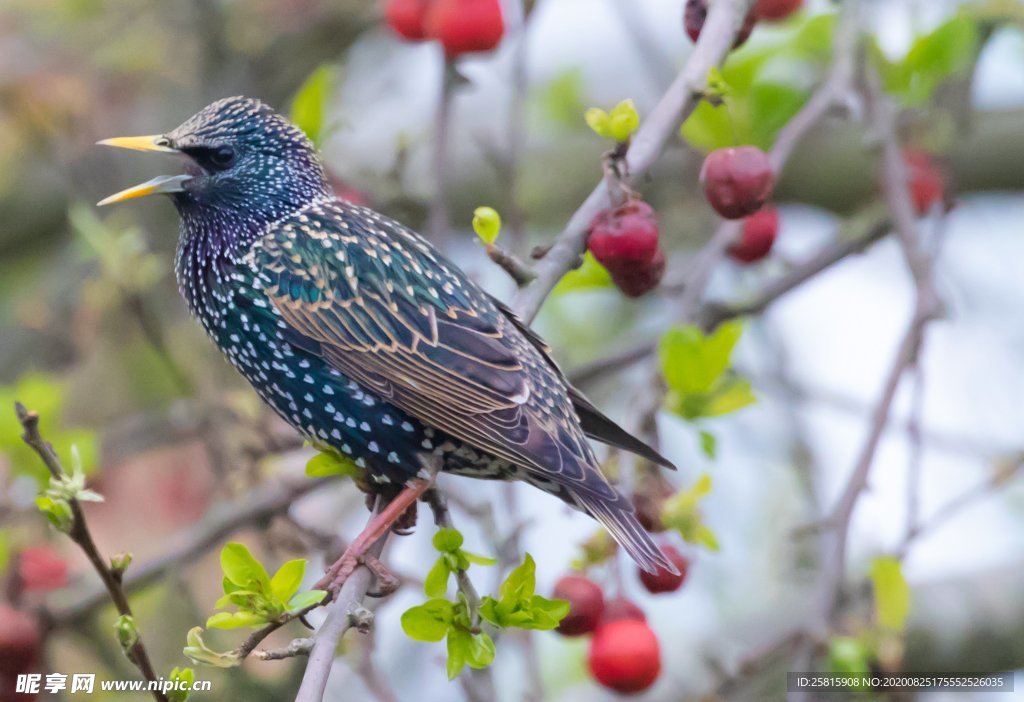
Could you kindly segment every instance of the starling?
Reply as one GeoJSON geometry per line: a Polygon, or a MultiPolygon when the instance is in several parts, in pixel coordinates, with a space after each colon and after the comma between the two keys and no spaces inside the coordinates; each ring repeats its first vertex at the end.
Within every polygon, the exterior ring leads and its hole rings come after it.
{"type": "MultiPolygon", "coordinates": [[[[301,130],[258,100],[235,97],[216,101],[165,135],[108,139],[100,144],[184,155],[184,175],[161,176],[107,198],[100,205],[157,193],[169,194],[181,218],[175,268],[179,288],[189,308],[218,347],[276,413],[316,445],[350,457],[375,485],[403,491],[349,550],[354,559],[428,488],[436,471],[478,478],[526,481],[600,521],[645,571],[675,570],[637,520],[631,503],[604,479],[587,437],[637,454],[670,468],[668,461],[606,417],[566,380],[543,341],[499,301],[487,294],[418,234],[373,210],[344,201],[331,192],[317,151],[301,130]]],[[[328,584],[335,592],[347,571],[339,561],[329,573],[328,584]]]]}

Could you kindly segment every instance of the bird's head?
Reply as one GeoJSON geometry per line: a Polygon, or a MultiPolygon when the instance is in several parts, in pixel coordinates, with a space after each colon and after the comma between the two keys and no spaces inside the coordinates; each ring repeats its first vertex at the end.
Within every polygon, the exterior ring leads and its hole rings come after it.
{"type": "Polygon", "coordinates": [[[170,194],[182,216],[240,219],[252,222],[275,221],[328,192],[325,176],[314,146],[299,128],[258,100],[233,96],[211,104],[168,133],[159,135],[105,139],[100,144],[130,149],[180,154],[186,156],[183,174],[161,176],[108,197],[98,204],[104,205],[153,194],[170,194]]]}

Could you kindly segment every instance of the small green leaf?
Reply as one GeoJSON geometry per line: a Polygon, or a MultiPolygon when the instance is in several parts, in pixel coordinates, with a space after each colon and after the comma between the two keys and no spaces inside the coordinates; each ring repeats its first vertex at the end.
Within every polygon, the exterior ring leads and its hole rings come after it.
{"type": "Polygon", "coordinates": [[[279,568],[270,581],[270,590],[272,595],[278,602],[285,604],[298,590],[301,584],[306,564],[306,559],[294,559],[286,562],[279,568]]]}
{"type": "Polygon", "coordinates": [[[453,628],[447,633],[447,650],[446,671],[449,680],[454,680],[465,665],[473,645],[471,634],[463,629],[453,628]]]}
{"type": "Polygon", "coordinates": [[[190,696],[190,692],[195,680],[195,676],[194,671],[190,668],[182,668],[174,667],[168,676],[169,680],[174,683],[173,689],[167,691],[166,695],[168,702],[186,702],[190,696]]]}
{"type": "Polygon", "coordinates": [[[432,542],[435,548],[440,552],[454,553],[461,548],[464,540],[462,535],[458,530],[451,528],[442,528],[437,531],[433,538],[432,542]]]}
{"type": "Polygon", "coordinates": [[[287,611],[292,613],[303,610],[318,604],[322,603],[327,592],[323,590],[316,589],[296,594],[290,598],[287,604],[287,611]]]}
{"type": "Polygon", "coordinates": [[[475,209],[472,224],[473,229],[479,238],[486,244],[491,244],[495,242],[500,232],[502,224],[501,218],[497,211],[490,207],[479,207],[475,209]]]}
{"type": "Polygon", "coordinates": [[[717,439],[713,434],[707,431],[700,431],[699,434],[701,448],[704,454],[711,460],[715,460],[717,451],[717,439]]]}
{"type": "Polygon", "coordinates": [[[626,142],[639,126],[640,118],[633,100],[627,98],[616,105],[609,114],[608,130],[610,138],[618,142],[626,142]]]}
{"type": "Polygon", "coordinates": [[[444,597],[446,593],[451,570],[446,558],[440,557],[430,571],[424,581],[424,593],[429,597],[435,598],[444,597]]]}
{"type": "Polygon", "coordinates": [[[871,655],[867,647],[861,640],[851,637],[835,636],[829,643],[829,667],[832,672],[838,674],[864,675],[870,673],[871,669],[869,660],[871,655]]]}
{"type": "Polygon", "coordinates": [[[402,614],[401,623],[404,632],[411,638],[418,641],[431,642],[438,642],[445,637],[451,627],[454,615],[453,611],[454,605],[449,601],[435,597],[421,605],[409,609],[402,614]]]}
{"type": "Polygon", "coordinates": [[[238,666],[242,660],[239,654],[233,651],[224,653],[217,652],[207,647],[202,638],[203,627],[193,627],[188,633],[186,646],[183,650],[184,655],[194,662],[206,664],[222,668],[228,668],[238,666]]]}
{"type": "Polygon", "coordinates": [[[129,615],[121,615],[115,620],[114,627],[115,633],[118,640],[123,651],[128,655],[129,650],[138,642],[139,634],[133,617],[129,615]]]}
{"type": "Polygon", "coordinates": [[[910,608],[910,589],[903,575],[900,561],[895,557],[884,556],[873,558],[870,575],[874,590],[875,608],[876,618],[882,626],[899,632],[904,628],[910,608]]]}
{"type": "Polygon", "coordinates": [[[477,669],[481,669],[488,666],[493,662],[495,655],[495,648],[493,640],[485,631],[480,633],[472,634],[470,640],[470,645],[466,653],[466,663],[472,667],[477,669]]]}
{"type": "Polygon", "coordinates": [[[510,572],[500,589],[501,601],[520,601],[532,597],[535,591],[536,581],[534,560],[531,555],[527,553],[522,564],[510,572]]]}
{"type": "Polygon", "coordinates": [[[267,593],[270,593],[270,580],[266,570],[262,564],[254,558],[245,545],[237,542],[230,542],[223,547],[220,556],[221,567],[225,576],[234,584],[267,593]]]}
{"type": "Polygon", "coordinates": [[[489,566],[496,565],[498,562],[497,558],[487,557],[462,550],[460,550],[460,554],[470,563],[483,566],[489,566]]]}
{"type": "Polygon", "coordinates": [[[712,394],[708,401],[704,406],[702,416],[709,417],[716,417],[731,413],[756,403],[757,399],[753,392],[750,381],[745,379],[731,378],[712,394]]]}
{"type": "Polygon", "coordinates": [[[350,458],[331,452],[324,451],[311,458],[306,465],[306,476],[311,477],[321,477],[338,475],[356,478],[363,476],[363,472],[350,458]]]}
{"type": "Polygon", "coordinates": [[[70,505],[67,500],[60,498],[53,498],[46,495],[42,495],[36,498],[36,505],[39,510],[56,529],[64,533],[69,533],[74,523],[74,518],[70,505]]]}
{"type": "Polygon", "coordinates": [[[252,612],[242,611],[236,612],[219,612],[212,615],[207,619],[206,627],[211,628],[230,629],[250,627],[255,628],[263,626],[268,623],[266,618],[252,612]]]}
{"type": "Polygon", "coordinates": [[[603,138],[610,138],[610,115],[605,111],[599,108],[591,107],[584,114],[584,118],[588,126],[597,134],[603,138]]]}

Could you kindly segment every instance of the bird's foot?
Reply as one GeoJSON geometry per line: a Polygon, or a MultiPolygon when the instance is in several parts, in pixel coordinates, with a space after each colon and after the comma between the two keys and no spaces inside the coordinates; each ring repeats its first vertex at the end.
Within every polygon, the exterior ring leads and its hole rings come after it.
{"type": "Polygon", "coordinates": [[[315,585],[315,589],[323,589],[330,593],[332,600],[336,597],[347,580],[359,566],[365,566],[375,577],[377,581],[377,587],[366,595],[373,597],[385,597],[396,591],[400,585],[399,579],[375,556],[369,553],[356,553],[350,548],[334,563],[329,567],[321,580],[315,585]]]}

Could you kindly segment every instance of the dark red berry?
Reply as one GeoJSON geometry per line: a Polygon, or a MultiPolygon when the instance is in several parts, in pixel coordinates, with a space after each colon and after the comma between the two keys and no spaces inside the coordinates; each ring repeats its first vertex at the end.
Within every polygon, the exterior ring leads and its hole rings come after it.
{"type": "Polygon", "coordinates": [[[645,613],[639,606],[630,600],[620,596],[606,601],[603,614],[601,618],[601,624],[605,624],[613,621],[626,620],[632,620],[646,622],[647,620],[645,613]]]}
{"type": "MultiPolygon", "coordinates": [[[[687,0],[684,12],[684,27],[687,34],[694,43],[698,40],[706,19],[708,8],[708,0],[687,0]]],[[[738,48],[748,40],[758,19],[753,7],[746,17],[737,35],[733,48],[738,48]]]]}
{"type": "Polygon", "coordinates": [[[700,180],[709,203],[725,219],[741,219],[759,210],[771,194],[774,187],[775,175],[767,154],[757,147],[745,146],[713,150],[705,160],[700,173],[700,180]]]}
{"type": "Polygon", "coordinates": [[[682,586],[688,574],[689,562],[677,549],[671,546],[662,546],[662,551],[672,564],[676,566],[679,573],[674,574],[659,566],[656,573],[650,573],[643,570],[639,571],[640,580],[648,591],[655,594],[676,591],[682,586]]]}
{"type": "Polygon", "coordinates": [[[760,210],[744,220],[740,238],[729,247],[728,253],[731,258],[743,263],[751,263],[765,258],[770,252],[776,239],[779,227],[779,218],[778,211],[770,206],[760,210]]]}
{"type": "Polygon", "coordinates": [[[802,7],[804,0],[757,0],[754,6],[753,11],[759,19],[771,21],[776,21],[784,19],[792,14],[802,7]]]}
{"type": "Polygon", "coordinates": [[[593,220],[590,226],[587,241],[588,249],[601,264],[610,269],[619,269],[630,264],[646,264],[652,261],[658,252],[659,236],[658,219],[652,207],[644,201],[637,199],[631,199],[617,208],[602,211],[593,220]]]}
{"type": "Polygon", "coordinates": [[[942,171],[929,154],[912,149],[904,149],[903,154],[907,169],[910,192],[916,212],[922,215],[930,211],[933,205],[944,200],[946,189],[946,180],[942,171]]]}
{"type": "Polygon", "coordinates": [[[624,693],[640,692],[650,687],[658,677],[661,669],[660,648],[657,636],[644,621],[624,619],[610,622],[599,627],[591,640],[588,661],[590,671],[597,681],[607,688],[624,693]]]}
{"type": "Polygon", "coordinates": [[[392,30],[405,39],[416,41],[426,39],[426,31],[424,23],[430,0],[387,0],[384,10],[385,20],[392,30]]]}
{"type": "Polygon", "coordinates": [[[426,15],[425,24],[427,36],[438,40],[444,48],[446,56],[451,59],[466,53],[492,50],[499,44],[504,34],[504,23],[500,4],[500,0],[433,0],[426,15]]]}
{"type": "Polygon", "coordinates": [[[596,583],[581,575],[568,575],[562,577],[555,585],[553,596],[556,599],[568,600],[570,604],[570,610],[567,616],[560,621],[557,631],[566,636],[578,636],[594,631],[600,622],[604,609],[604,599],[602,590],[596,583]]]}
{"type": "Polygon", "coordinates": [[[65,587],[68,581],[68,569],[67,562],[48,546],[38,546],[24,549],[17,557],[18,575],[21,587],[26,591],[39,591],[44,592],[65,587]]]}
{"type": "Polygon", "coordinates": [[[608,269],[613,281],[622,293],[630,297],[639,297],[657,287],[665,272],[666,261],[664,252],[659,248],[650,262],[641,264],[625,264],[617,266],[610,266],[608,269]]]}

